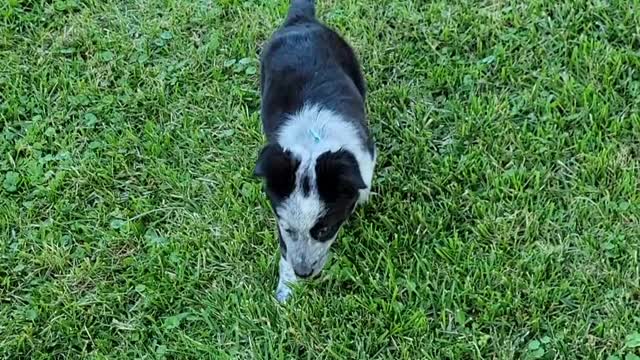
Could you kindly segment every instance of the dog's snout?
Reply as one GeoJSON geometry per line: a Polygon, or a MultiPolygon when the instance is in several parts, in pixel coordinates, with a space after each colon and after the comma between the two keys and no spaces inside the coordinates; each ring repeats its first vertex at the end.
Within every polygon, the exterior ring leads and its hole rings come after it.
{"type": "Polygon", "coordinates": [[[300,278],[306,278],[310,277],[313,273],[313,269],[311,266],[304,264],[298,264],[298,265],[293,266],[295,275],[300,278]]]}

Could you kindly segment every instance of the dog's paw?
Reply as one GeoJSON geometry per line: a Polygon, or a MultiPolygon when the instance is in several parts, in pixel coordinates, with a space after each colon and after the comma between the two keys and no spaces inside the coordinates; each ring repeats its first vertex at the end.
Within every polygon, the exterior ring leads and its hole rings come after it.
{"type": "Polygon", "coordinates": [[[371,192],[369,188],[365,189],[361,189],[359,192],[358,205],[363,205],[368,202],[370,198],[371,192]]]}
{"type": "Polygon", "coordinates": [[[290,298],[292,291],[289,287],[283,285],[277,287],[275,295],[278,302],[283,303],[287,301],[290,298]]]}

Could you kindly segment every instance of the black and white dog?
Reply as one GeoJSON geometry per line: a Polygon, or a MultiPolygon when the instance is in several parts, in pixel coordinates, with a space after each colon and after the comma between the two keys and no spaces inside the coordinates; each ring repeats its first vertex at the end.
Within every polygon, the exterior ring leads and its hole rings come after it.
{"type": "Polygon", "coordinates": [[[281,255],[276,296],[279,301],[285,301],[291,294],[290,285],[299,279],[317,275],[326,263],[330,247],[343,223],[354,210],[357,203],[363,203],[369,196],[376,156],[373,140],[368,129],[365,111],[365,84],[358,61],[349,45],[335,32],[316,20],[314,0],[292,0],[287,18],[282,27],[276,31],[264,48],[261,61],[261,117],[268,144],[261,150],[255,169],[255,175],[265,179],[265,190],[277,219],[281,255]]]}

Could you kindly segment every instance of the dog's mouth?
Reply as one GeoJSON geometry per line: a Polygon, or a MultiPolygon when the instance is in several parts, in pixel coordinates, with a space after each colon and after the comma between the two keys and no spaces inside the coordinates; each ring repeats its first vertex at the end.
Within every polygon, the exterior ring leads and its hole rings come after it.
{"type": "Polygon", "coordinates": [[[327,262],[329,257],[327,253],[322,259],[318,260],[314,266],[314,270],[309,278],[314,279],[319,277],[327,262]]]}
{"type": "Polygon", "coordinates": [[[302,276],[296,274],[296,277],[298,277],[298,279],[305,280],[313,280],[319,278],[322,271],[322,269],[321,269],[311,273],[310,275],[302,276]]]}

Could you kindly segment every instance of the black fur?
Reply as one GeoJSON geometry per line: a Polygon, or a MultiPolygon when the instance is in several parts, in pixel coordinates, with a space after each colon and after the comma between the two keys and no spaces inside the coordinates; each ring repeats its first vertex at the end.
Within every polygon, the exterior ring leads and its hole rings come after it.
{"type": "Polygon", "coordinates": [[[289,151],[285,151],[280,145],[275,143],[267,145],[263,148],[260,154],[253,175],[265,178],[266,182],[266,189],[271,201],[281,201],[287,197],[295,188],[295,174],[300,163],[289,151]]]}
{"type": "Polygon", "coordinates": [[[315,19],[315,0],[292,0],[292,2],[288,16],[285,22],[285,26],[289,26],[294,24],[298,22],[304,22],[315,19]]]}
{"type": "Polygon", "coordinates": [[[311,234],[316,240],[323,241],[331,239],[354,209],[357,201],[360,189],[367,188],[362,178],[355,158],[352,153],[345,150],[341,150],[336,152],[326,152],[319,156],[316,162],[315,170],[317,179],[318,192],[327,210],[326,214],[321,218],[317,222],[311,230],[311,234]]]}
{"type": "Polygon", "coordinates": [[[367,125],[364,102],[366,93],[365,82],[360,69],[360,65],[352,49],[338,34],[316,20],[313,0],[293,0],[288,17],[284,24],[264,47],[261,59],[261,89],[262,97],[261,112],[263,128],[269,142],[275,142],[279,128],[285,123],[289,115],[296,113],[306,104],[316,104],[340,114],[357,128],[363,144],[366,144],[367,150],[373,155],[374,147],[367,125]]]}
{"type": "Polygon", "coordinates": [[[336,152],[325,152],[317,158],[315,168],[318,192],[322,200],[326,203],[334,203],[345,198],[357,198],[358,194],[358,190],[367,188],[361,176],[357,162],[353,154],[345,150],[340,150],[336,152]]]}
{"type": "Polygon", "coordinates": [[[308,197],[311,190],[310,180],[308,176],[305,175],[302,179],[302,185],[303,195],[308,197]]]}
{"type": "Polygon", "coordinates": [[[286,258],[287,252],[287,247],[285,242],[283,241],[281,232],[279,226],[278,228],[278,238],[280,247],[281,255],[284,258],[286,258]]]}

